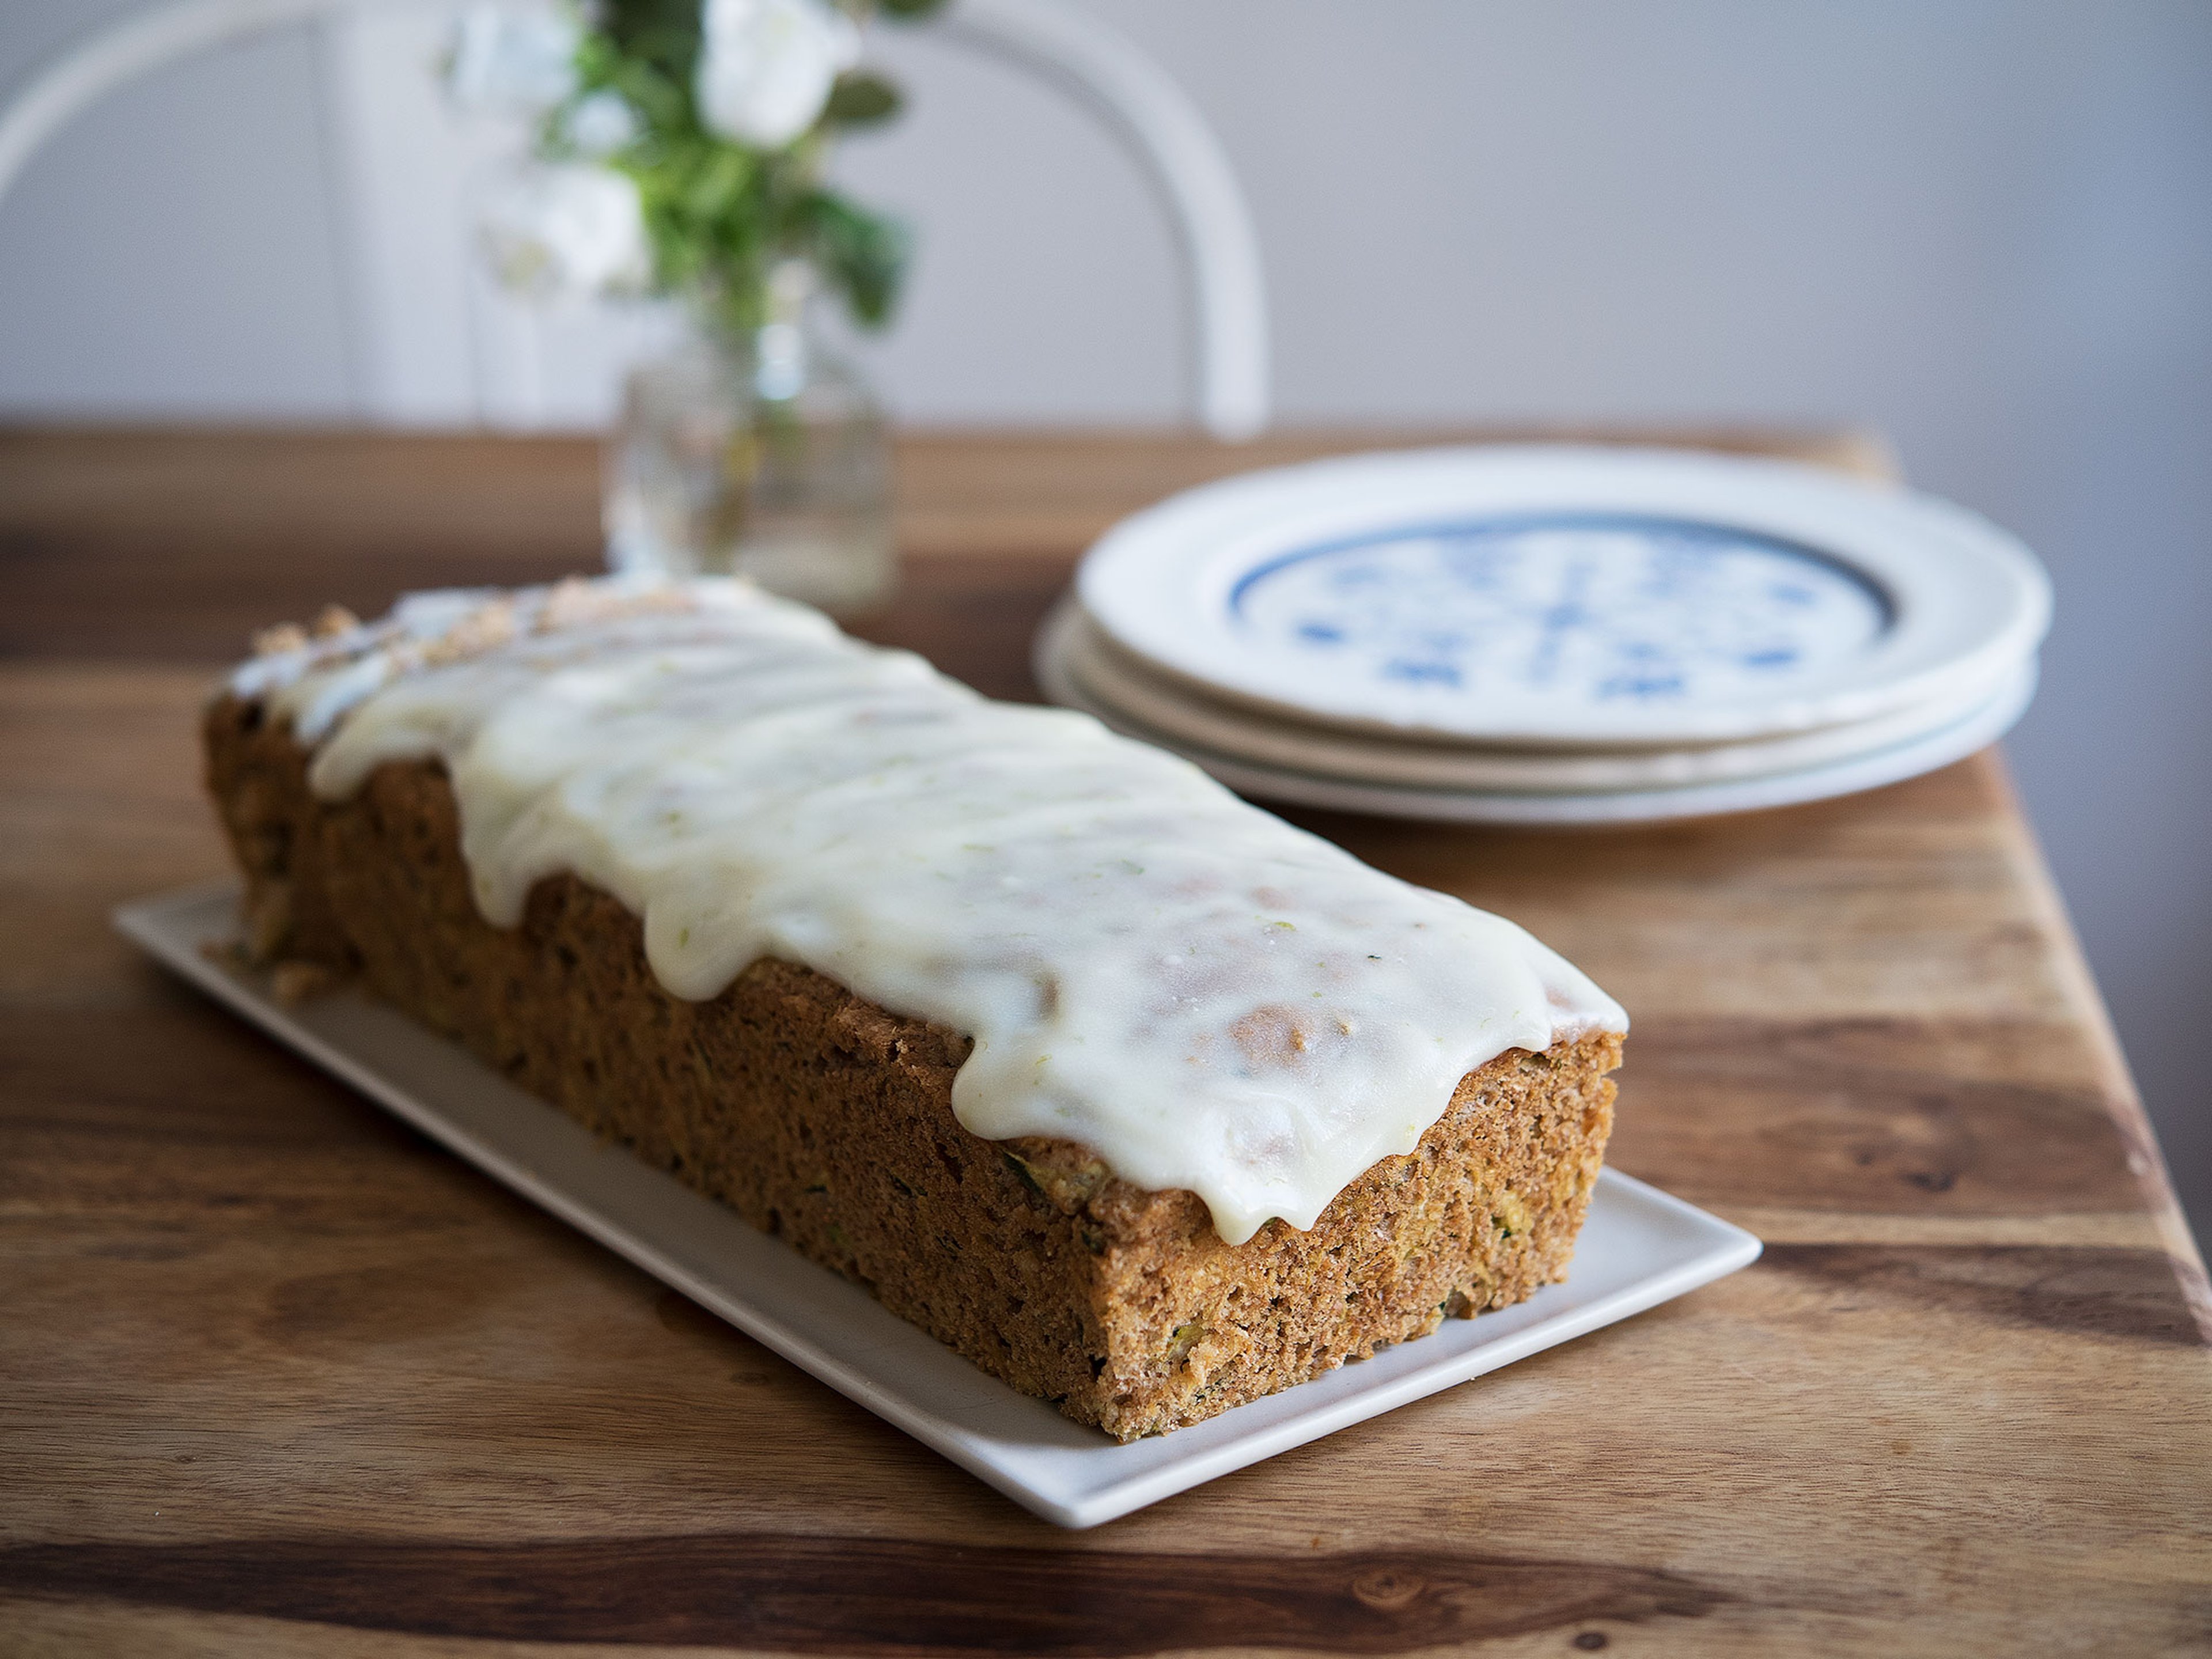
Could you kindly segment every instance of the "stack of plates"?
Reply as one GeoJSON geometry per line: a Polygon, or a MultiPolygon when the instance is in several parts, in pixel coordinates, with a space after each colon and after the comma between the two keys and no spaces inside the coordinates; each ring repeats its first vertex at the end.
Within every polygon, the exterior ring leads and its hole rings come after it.
{"type": "Polygon", "coordinates": [[[1945,765],[1996,739],[2027,707],[2051,608],[2048,580],[2027,549],[1984,520],[1937,501],[1781,463],[1685,453],[1539,446],[1380,453],[1248,475],[1182,494],[1121,523],[1091,550],[1073,593],[1039,635],[1035,666],[1048,696],[1190,758],[1240,792],[1267,799],[1402,816],[1489,822],[1605,823],[1686,817],[1795,803],[1872,787],[1945,765]]]}

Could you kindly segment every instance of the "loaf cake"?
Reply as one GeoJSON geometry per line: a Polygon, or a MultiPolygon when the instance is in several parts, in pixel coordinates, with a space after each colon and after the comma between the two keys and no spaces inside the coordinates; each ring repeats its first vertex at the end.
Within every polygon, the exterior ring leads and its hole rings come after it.
{"type": "Polygon", "coordinates": [[[415,595],[380,622],[273,629],[206,708],[207,781],[246,882],[246,947],[295,989],[343,975],[469,1047],[540,1097],[836,1270],[1005,1382],[1123,1440],[1183,1426],[1563,1279],[1605,1151],[1626,1018],[1589,981],[1511,923],[1393,879],[1230,795],[1191,767],[1071,713],[988,702],[910,656],[851,641],[816,614],[731,582],[602,580],[532,591],[415,595]]]}

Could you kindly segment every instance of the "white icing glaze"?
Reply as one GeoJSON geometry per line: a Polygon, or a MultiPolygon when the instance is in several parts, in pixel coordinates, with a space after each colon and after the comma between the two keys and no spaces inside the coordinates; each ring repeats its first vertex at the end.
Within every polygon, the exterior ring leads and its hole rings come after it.
{"type": "Polygon", "coordinates": [[[1082,1142],[1134,1184],[1198,1192],[1224,1240],[1239,1243],[1273,1216],[1305,1229],[1343,1188],[1388,1154],[1408,1152],[1445,1108],[1461,1076],[1505,1051],[1627,1026],[1622,1010],[1569,963],[1509,921],[1395,878],[1238,799],[1182,759],[1114,735],[1085,715],[987,701],[910,655],[852,641],[817,613],[728,581],[702,580],[669,588],[618,580],[517,595],[418,595],[383,622],[240,670],[234,688],[266,696],[319,750],[310,776],[319,796],[343,799],[385,761],[436,757],[452,776],[478,902],[492,922],[514,926],[538,878],[572,871],[641,915],[652,970],[675,995],[710,999],[763,954],[805,963],[886,1008],[969,1033],[975,1045],[952,1089],[955,1115],[981,1137],[1051,1136],[1082,1142]]]}

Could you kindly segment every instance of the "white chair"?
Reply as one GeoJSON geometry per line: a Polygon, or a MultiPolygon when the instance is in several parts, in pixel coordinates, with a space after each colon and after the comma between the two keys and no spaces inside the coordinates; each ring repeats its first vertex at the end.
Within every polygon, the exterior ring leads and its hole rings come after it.
{"type": "MultiPolygon", "coordinates": [[[[1179,235],[1191,299],[1195,349],[1193,378],[1197,418],[1208,433],[1225,440],[1249,439],[1265,428],[1269,418],[1269,360],[1264,280],[1249,209],[1220,146],[1187,95],[1157,64],[1097,21],[1047,0],[954,0],[934,27],[948,35],[1038,76],[1075,99],[1104,123],[1152,181],[1179,235]]],[[[0,199],[46,140],[98,98],[144,73],[194,52],[292,23],[392,3],[395,0],[176,0],[110,27],[68,49],[30,77],[0,111],[0,199]]]]}

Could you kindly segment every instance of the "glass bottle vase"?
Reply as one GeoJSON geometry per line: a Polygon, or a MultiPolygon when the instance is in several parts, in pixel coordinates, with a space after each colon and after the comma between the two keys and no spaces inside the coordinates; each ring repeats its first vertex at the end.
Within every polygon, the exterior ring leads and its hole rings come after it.
{"type": "Polygon", "coordinates": [[[889,432],[882,410],[860,374],[822,345],[808,317],[813,273],[801,263],[785,263],[771,276],[764,325],[737,341],[709,335],[691,348],[633,371],[606,450],[604,508],[610,567],[619,571],[744,575],[769,590],[842,616],[863,612],[887,601],[896,584],[889,432]]]}

